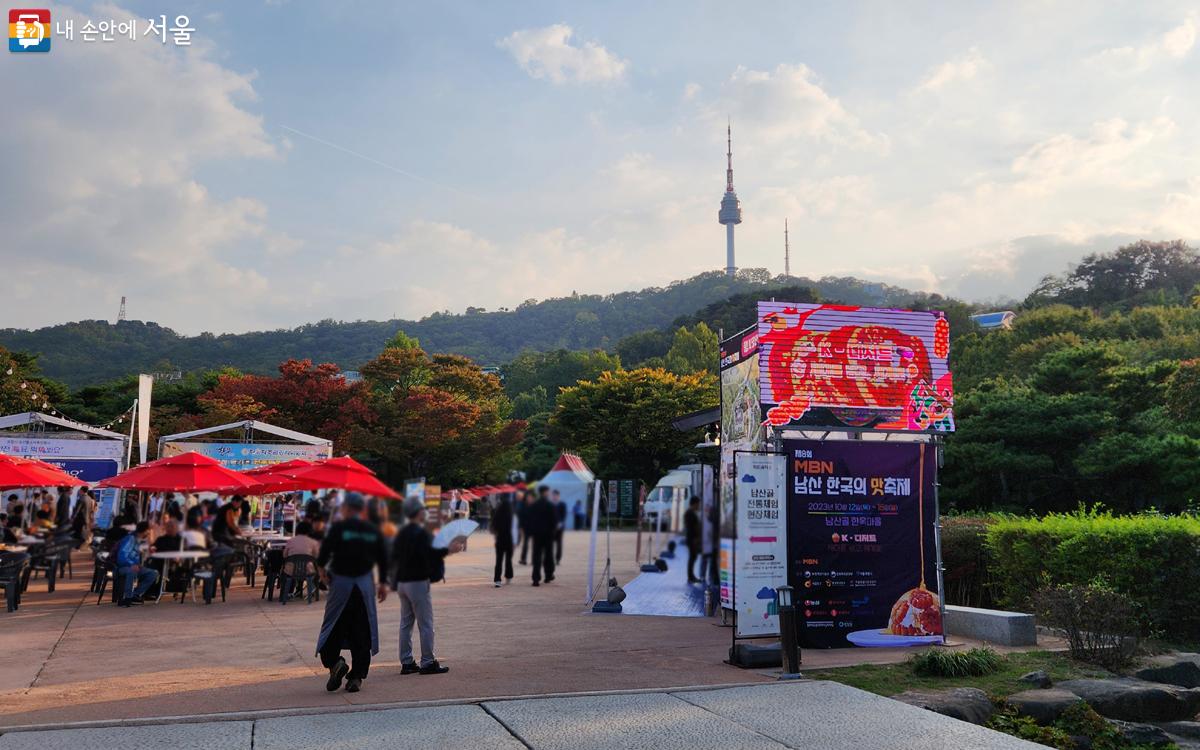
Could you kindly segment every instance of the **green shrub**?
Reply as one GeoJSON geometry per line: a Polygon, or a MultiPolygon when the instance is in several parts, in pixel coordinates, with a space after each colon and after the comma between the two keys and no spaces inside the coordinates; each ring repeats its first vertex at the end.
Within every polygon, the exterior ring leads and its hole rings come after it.
{"type": "Polygon", "coordinates": [[[909,657],[909,664],[915,675],[929,677],[960,677],[981,676],[993,673],[999,669],[1002,663],[1002,657],[990,648],[974,648],[963,652],[949,651],[935,648],[909,657]]]}
{"type": "Polygon", "coordinates": [[[1200,518],[1193,516],[1165,516],[1154,513],[1117,517],[1103,511],[1079,511],[1068,514],[1052,514],[1040,519],[1008,518],[998,520],[987,528],[987,542],[992,576],[1000,605],[1016,609],[1030,609],[1035,593],[1047,586],[1088,585],[1101,576],[1113,590],[1129,599],[1137,607],[1139,629],[1143,635],[1154,633],[1186,641],[1200,637],[1200,587],[1194,583],[1200,579],[1200,518]]]}
{"type": "Polygon", "coordinates": [[[1126,666],[1132,660],[1137,648],[1138,623],[1137,606],[1128,596],[1116,591],[1100,578],[1093,583],[1081,586],[1073,585],[1045,587],[1034,596],[1034,608],[1040,618],[1049,625],[1064,630],[1073,658],[1113,670],[1126,666]]]}
{"type": "Polygon", "coordinates": [[[985,725],[990,728],[1025,740],[1061,750],[1073,750],[1077,746],[1068,733],[1056,727],[1040,725],[1030,717],[1018,716],[1014,710],[1006,707],[994,714],[985,725]]]}
{"type": "Polygon", "coordinates": [[[947,604],[989,608],[995,606],[991,576],[990,562],[986,540],[988,527],[1002,516],[996,515],[945,516],[941,522],[941,543],[943,566],[943,601],[947,604]]]}

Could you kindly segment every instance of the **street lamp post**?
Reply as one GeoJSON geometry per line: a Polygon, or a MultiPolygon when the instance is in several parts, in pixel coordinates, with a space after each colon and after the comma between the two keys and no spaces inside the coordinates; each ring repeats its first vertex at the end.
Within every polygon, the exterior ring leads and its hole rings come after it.
{"type": "Polygon", "coordinates": [[[800,661],[799,647],[796,638],[795,611],[792,586],[783,585],[776,588],[781,638],[782,664],[783,670],[779,679],[797,679],[802,677],[799,669],[800,661]]]}

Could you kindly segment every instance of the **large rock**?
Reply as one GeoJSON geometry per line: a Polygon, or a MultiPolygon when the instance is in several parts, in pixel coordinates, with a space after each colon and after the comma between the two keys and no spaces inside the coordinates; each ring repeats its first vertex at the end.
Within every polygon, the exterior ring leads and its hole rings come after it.
{"type": "Polygon", "coordinates": [[[1192,719],[1200,708],[1200,689],[1188,689],[1131,678],[1083,679],[1060,682],[1057,687],[1071,692],[1082,698],[1101,715],[1110,718],[1136,722],[1185,720],[1192,719]]]}
{"type": "Polygon", "coordinates": [[[917,690],[908,691],[892,697],[896,700],[970,723],[981,725],[988,721],[996,709],[984,691],[976,688],[953,688],[944,690],[925,691],[917,690]]]}
{"type": "Polygon", "coordinates": [[[1117,728],[1128,742],[1134,745],[1154,745],[1171,743],[1172,739],[1162,728],[1151,724],[1129,722],[1109,719],[1108,721],[1117,728]]]}
{"type": "Polygon", "coordinates": [[[1020,681],[1027,683],[1037,688],[1049,688],[1052,684],[1051,678],[1044,670],[1037,670],[1025,674],[1020,677],[1020,681]]]}
{"type": "Polygon", "coordinates": [[[1153,657],[1147,661],[1143,667],[1133,673],[1134,677],[1148,681],[1169,684],[1187,688],[1193,688],[1200,687],[1200,654],[1192,653],[1172,653],[1153,657]]]}
{"type": "Polygon", "coordinates": [[[1024,691],[1008,696],[1007,702],[1018,714],[1032,718],[1040,724],[1046,725],[1052,723],[1068,708],[1083,701],[1080,697],[1073,693],[1062,689],[1037,689],[1024,691]]]}

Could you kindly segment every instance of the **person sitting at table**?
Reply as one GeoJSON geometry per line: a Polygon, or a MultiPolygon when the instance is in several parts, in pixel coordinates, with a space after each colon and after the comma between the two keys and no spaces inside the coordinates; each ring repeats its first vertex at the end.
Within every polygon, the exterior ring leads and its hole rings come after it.
{"type": "Polygon", "coordinates": [[[208,536],[203,527],[203,510],[199,507],[193,507],[187,512],[186,526],[180,535],[185,549],[207,549],[209,545],[208,536]]]}
{"type": "Polygon", "coordinates": [[[20,507],[21,505],[18,494],[13,493],[8,496],[5,511],[10,517],[14,513],[14,509],[20,507]]]}
{"type": "Polygon", "coordinates": [[[154,541],[152,546],[156,552],[169,551],[178,551],[182,549],[182,539],[178,523],[174,518],[168,517],[163,525],[163,531],[154,541]]]}
{"type": "Polygon", "coordinates": [[[211,531],[214,541],[231,547],[235,538],[241,536],[241,531],[239,527],[239,523],[243,501],[241,496],[234,495],[227,504],[219,508],[214,518],[211,531]]]}
{"type": "Polygon", "coordinates": [[[49,530],[54,528],[54,524],[51,512],[44,507],[36,512],[33,528],[39,530],[49,530]]]}
{"type": "Polygon", "coordinates": [[[282,552],[285,563],[282,570],[282,574],[292,578],[293,584],[302,589],[304,576],[316,571],[311,563],[308,571],[295,571],[290,563],[286,562],[287,558],[296,555],[305,555],[315,558],[319,555],[321,542],[311,536],[312,528],[311,524],[306,521],[300,521],[296,527],[296,534],[285,545],[282,552]]]}
{"type": "Polygon", "coordinates": [[[0,529],[2,529],[2,537],[1,541],[6,544],[15,544],[18,539],[17,529],[10,525],[11,518],[6,514],[0,514],[0,529]]]}
{"type": "Polygon", "coordinates": [[[117,544],[112,553],[118,573],[123,578],[123,592],[117,606],[126,607],[143,602],[143,597],[159,578],[158,571],[143,565],[141,545],[149,536],[151,526],[143,520],[137,524],[134,531],[126,534],[117,544]]]}

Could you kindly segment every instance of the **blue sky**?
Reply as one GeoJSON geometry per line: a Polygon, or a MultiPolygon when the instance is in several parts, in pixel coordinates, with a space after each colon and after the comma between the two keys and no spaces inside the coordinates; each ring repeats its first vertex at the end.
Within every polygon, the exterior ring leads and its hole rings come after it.
{"type": "Polygon", "coordinates": [[[1200,7],[1195,3],[696,3],[176,3],[51,5],[55,19],[76,19],[76,40],[55,39],[47,56],[9,55],[0,66],[3,91],[30,91],[21,107],[6,106],[0,182],[0,220],[8,229],[0,258],[8,269],[1,326],[33,327],[80,318],[112,318],[121,295],[129,296],[130,315],[192,333],[274,328],[323,319],[413,317],[475,305],[491,309],[573,292],[603,293],[663,284],[724,265],[724,233],[715,218],[724,178],[724,123],[734,121],[735,180],[745,213],[738,231],[738,265],[782,271],[782,221],[791,221],[794,274],[852,275],[978,299],[1022,296],[1041,275],[1130,239],[1200,239],[1200,152],[1196,128],[1200,7]],[[86,44],[77,35],[84,20],[139,18],[187,13],[196,29],[192,47],[165,46],[150,38],[86,44]]]}

